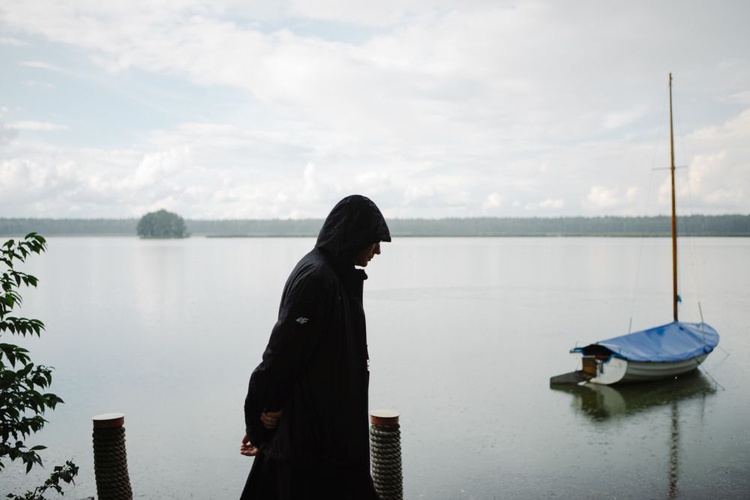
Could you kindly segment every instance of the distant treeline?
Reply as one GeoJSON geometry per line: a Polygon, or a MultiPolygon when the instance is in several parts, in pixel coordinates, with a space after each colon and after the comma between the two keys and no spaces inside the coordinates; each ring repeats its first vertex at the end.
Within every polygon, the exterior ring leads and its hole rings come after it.
{"type": "MultiPolygon", "coordinates": [[[[669,216],[639,217],[626,217],[607,216],[603,217],[515,218],[491,218],[395,219],[387,221],[393,236],[427,237],[432,236],[457,236],[466,237],[501,236],[668,236],[671,230],[669,216]]],[[[64,219],[0,218],[0,236],[20,236],[33,231],[45,236],[136,236],[138,219],[64,219]]],[[[219,237],[257,237],[316,236],[322,224],[322,219],[278,220],[195,220],[185,219],[187,230],[192,236],[219,237]]],[[[750,215],[692,215],[678,218],[678,234],[688,236],[750,236],[750,215]]]]}
{"type": "MultiPolygon", "coordinates": [[[[603,217],[519,218],[465,218],[430,220],[407,219],[388,221],[393,233],[406,236],[669,236],[671,232],[671,218],[667,216],[641,217],[626,217],[607,216],[603,217]]],[[[688,236],[750,236],[750,215],[722,215],[718,216],[692,215],[678,218],[678,234],[688,236]]]]}

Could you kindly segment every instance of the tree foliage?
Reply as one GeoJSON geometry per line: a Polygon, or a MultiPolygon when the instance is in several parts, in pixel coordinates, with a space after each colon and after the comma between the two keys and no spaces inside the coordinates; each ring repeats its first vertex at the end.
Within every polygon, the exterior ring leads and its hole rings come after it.
{"type": "MultiPolygon", "coordinates": [[[[14,344],[0,341],[0,470],[4,468],[7,461],[21,460],[28,472],[36,465],[44,465],[38,452],[46,448],[41,445],[27,447],[24,441],[32,434],[42,429],[47,421],[43,416],[47,410],[52,410],[64,400],[52,393],[44,392],[52,383],[52,368],[34,364],[28,350],[14,344]]],[[[9,240],[0,247],[0,338],[5,334],[40,337],[44,327],[43,321],[15,316],[13,310],[23,302],[20,292],[21,287],[38,286],[37,278],[17,269],[16,265],[25,261],[29,255],[42,253],[46,248],[46,239],[35,233],[30,233],[22,241],[9,240]]],[[[61,493],[60,481],[71,483],[79,469],[70,461],[64,466],[58,466],[45,484],[28,493],[23,497],[8,496],[8,498],[23,498],[44,499],[43,492],[51,488],[61,493]]]]}
{"type": "Polygon", "coordinates": [[[137,235],[143,238],[186,238],[188,235],[184,219],[180,216],[162,209],[156,212],[152,212],[145,215],[140,219],[137,228],[137,235]]]}

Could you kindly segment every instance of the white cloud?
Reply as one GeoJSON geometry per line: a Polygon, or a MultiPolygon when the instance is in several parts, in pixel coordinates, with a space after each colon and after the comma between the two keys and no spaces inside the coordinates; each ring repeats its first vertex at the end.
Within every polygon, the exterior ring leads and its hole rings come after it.
{"type": "Polygon", "coordinates": [[[410,186],[405,190],[404,197],[404,201],[407,205],[420,204],[424,200],[428,200],[434,197],[436,193],[432,186],[424,185],[413,185],[415,186],[410,186]]]}
{"type": "Polygon", "coordinates": [[[304,167],[303,178],[303,185],[298,197],[306,202],[317,203],[327,198],[327,194],[331,191],[337,192],[337,179],[327,179],[319,173],[314,163],[309,163],[304,167]]]}
{"type": "Polygon", "coordinates": [[[0,45],[15,46],[22,46],[27,44],[22,40],[16,38],[6,37],[0,37],[0,45]]]}
{"type": "Polygon", "coordinates": [[[9,142],[18,136],[18,130],[12,127],[7,126],[0,120],[0,147],[9,142]]]}
{"type": "MultiPolygon", "coordinates": [[[[686,196],[686,200],[680,200],[682,205],[692,212],[723,212],[730,211],[732,207],[741,206],[750,194],[750,180],[747,176],[747,172],[732,163],[731,158],[725,151],[710,155],[697,155],[686,171],[677,177],[679,183],[678,187],[686,196]]],[[[665,182],[660,193],[664,201],[669,194],[669,186],[665,182]]]]}
{"type": "Polygon", "coordinates": [[[497,193],[492,193],[484,200],[483,208],[488,211],[492,211],[496,209],[501,208],[505,203],[503,196],[497,193]]]}
{"type": "Polygon", "coordinates": [[[644,109],[641,108],[637,109],[633,109],[625,111],[607,113],[604,117],[603,124],[604,128],[609,129],[616,129],[631,124],[646,114],[644,109]]]}
{"type": "Polygon", "coordinates": [[[587,198],[587,202],[596,209],[610,209],[616,207],[620,204],[620,200],[615,189],[611,189],[603,186],[593,186],[589,192],[587,198]]]}
{"type": "Polygon", "coordinates": [[[565,205],[565,200],[557,198],[555,199],[546,199],[539,203],[538,207],[542,209],[562,209],[565,205]]]}
{"type": "Polygon", "coordinates": [[[42,61],[23,61],[18,64],[23,67],[53,71],[60,71],[60,68],[58,66],[42,61]]]}
{"type": "Polygon", "coordinates": [[[641,189],[635,186],[631,186],[626,190],[625,199],[629,205],[633,206],[639,198],[641,194],[641,189]]]}
{"type": "MultiPolygon", "coordinates": [[[[746,47],[750,39],[743,25],[750,7],[739,3],[717,9],[710,5],[670,2],[602,5],[597,2],[521,2],[414,0],[367,3],[333,0],[270,2],[155,0],[146,4],[124,0],[53,2],[28,0],[4,6],[0,22],[5,34],[0,45],[21,63],[11,65],[17,82],[28,82],[29,69],[47,69],[45,86],[14,86],[18,100],[5,102],[0,134],[4,168],[17,174],[24,168],[46,173],[32,185],[45,203],[0,201],[5,213],[40,214],[39,209],[131,215],[163,202],[191,217],[322,216],[340,196],[358,191],[384,201],[383,212],[402,216],[602,214],[632,212],[647,196],[648,171],[665,163],[666,66],[675,72],[679,115],[685,116],[691,150],[684,152],[698,206],[707,210],[749,212],[750,152],[748,148],[750,76],[746,47]],[[59,131],[67,124],[66,134],[12,134],[16,131],[59,131]],[[669,9],[679,4],[680,20],[667,23],[669,9]],[[704,36],[694,37],[694,25],[706,26],[704,36]]],[[[32,189],[10,179],[16,190],[32,189]]]]}
{"type": "Polygon", "coordinates": [[[678,170],[678,181],[682,182],[681,188],[689,197],[685,204],[691,204],[690,210],[698,212],[720,213],[748,211],[746,201],[750,195],[750,110],[746,110],[737,116],[720,125],[703,128],[695,132],[690,138],[693,153],[687,168],[678,170]]]}
{"type": "Polygon", "coordinates": [[[174,179],[177,173],[187,171],[193,168],[190,149],[186,147],[181,148],[155,152],[146,154],[141,162],[136,168],[132,178],[128,179],[125,185],[136,189],[152,188],[160,184],[171,183],[170,178],[174,179]]]}
{"type": "Polygon", "coordinates": [[[66,126],[48,122],[30,121],[22,121],[18,122],[13,122],[8,124],[8,127],[14,129],[24,131],[53,131],[64,130],[68,128],[66,126]]]}

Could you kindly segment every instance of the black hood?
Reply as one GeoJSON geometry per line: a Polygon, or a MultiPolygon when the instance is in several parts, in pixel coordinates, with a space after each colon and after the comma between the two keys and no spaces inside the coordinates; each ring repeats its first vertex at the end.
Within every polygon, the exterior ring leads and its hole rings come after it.
{"type": "Polygon", "coordinates": [[[319,233],[315,247],[319,249],[342,264],[347,264],[353,261],[354,255],[368,245],[382,241],[391,242],[389,230],[383,215],[375,204],[369,198],[359,195],[351,195],[341,200],[332,210],[327,217],[319,233]]]}

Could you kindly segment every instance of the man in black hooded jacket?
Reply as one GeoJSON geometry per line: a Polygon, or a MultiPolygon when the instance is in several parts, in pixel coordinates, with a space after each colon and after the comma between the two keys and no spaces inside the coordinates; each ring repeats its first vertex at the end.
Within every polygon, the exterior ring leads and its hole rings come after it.
{"type": "Polygon", "coordinates": [[[362,268],[380,251],[380,242],[391,240],[388,227],[380,211],[373,202],[364,196],[352,195],[341,200],[328,215],[319,234],[314,249],[301,259],[289,276],[283,291],[278,317],[261,362],[251,375],[245,406],[246,434],[242,441],[241,454],[255,457],[241,499],[299,499],[314,498],[364,500],[377,499],[370,472],[368,409],[368,391],[369,377],[365,317],[362,302],[363,283],[367,276],[362,268]]]}

